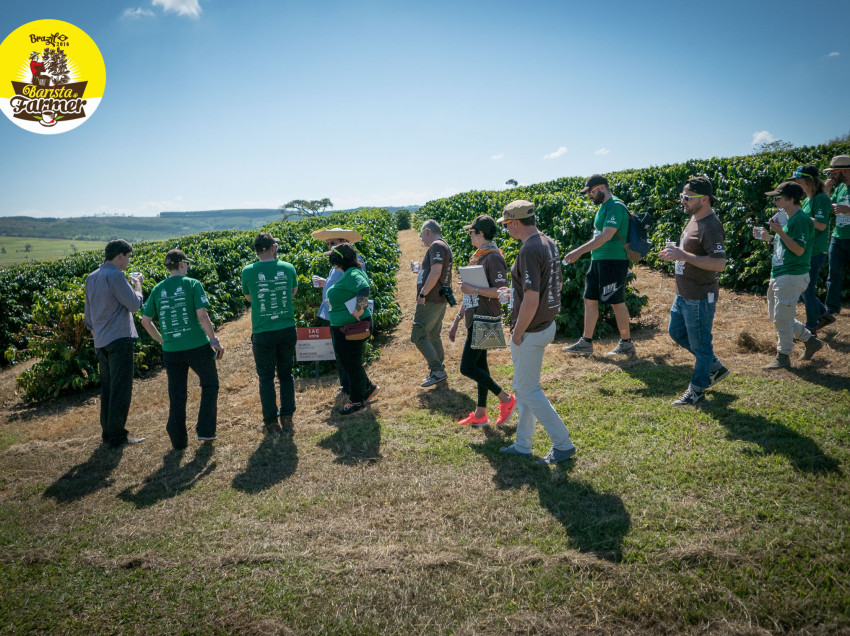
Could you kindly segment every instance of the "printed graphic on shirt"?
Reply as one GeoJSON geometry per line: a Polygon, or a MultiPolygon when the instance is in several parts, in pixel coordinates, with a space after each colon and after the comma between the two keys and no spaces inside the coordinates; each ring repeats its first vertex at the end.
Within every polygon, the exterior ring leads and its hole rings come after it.
{"type": "Polygon", "coordinates": [[[176,288],[173,295],[169,295],[165,288],[162,289],[160,297],[159,318],[161,331],[168,334],[172,339],[178,339],[182,337],[184,333],[192,331],[192,327],[189,324],[189,315],[185,290],[181,286],[176,288]]]}
{"type": "Polygon", "coordinates": [[[86,33],[72,24],[58,20],[38,20],[21,26],[6,37],[0,46],[0,108],[9,120],[28,131],[40,134],[56,134],[71,130],[87,121],[100,104],[105,88],[105,65],[98,47],[86,33]]]}
{"type": "Polygon", "coordinates": [[[281,313],[288,305],[290,301],[289,294],[289,280],[285,270],[277,270],[273,279],[267,280],[263,273],[258,274],[257,300],[259,309],[259,316],[273,320],[279,319],[281,313]]]}

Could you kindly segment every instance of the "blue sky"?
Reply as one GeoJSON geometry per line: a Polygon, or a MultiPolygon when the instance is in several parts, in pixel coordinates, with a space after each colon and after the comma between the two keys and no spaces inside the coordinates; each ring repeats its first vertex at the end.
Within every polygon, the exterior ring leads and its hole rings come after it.
{"type": "Polygon", "coordinates": [[[816,145],[850,130],[850,2],[740,0],[711,2],[540,2],[468,1],[333,1],[129,0],[6,3],[0,19],[0,40],[28,21],[50,18],[71,22],[88,33],[98,45],[106,63],[106,92],[90,121],[62,135],[36,135],[0,118],[0,215],[63,216],[98,214],[153,215],[163,210],[276,207],[292,199],[330,198],[338,209],[358,206],[415,204],[471,189],[501,189],[509,178],[525,183],[710,157],[750,154],[756,134],[802,145],[816,145]]]}

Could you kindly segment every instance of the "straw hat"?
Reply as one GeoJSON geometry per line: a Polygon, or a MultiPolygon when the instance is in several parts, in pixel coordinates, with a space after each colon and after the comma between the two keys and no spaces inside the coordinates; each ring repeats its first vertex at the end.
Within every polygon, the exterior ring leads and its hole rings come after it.
{"type": "Polygon", "coordinates": [[[354,230],[350,230],[337,227],[338,228],[322,229],[312,232],[312,236],[316,239],[323,241],[326,241],[332,239],[344,239],[351,243],[355,243],[363,239],[362,238],[361,234],[354,230]]]}

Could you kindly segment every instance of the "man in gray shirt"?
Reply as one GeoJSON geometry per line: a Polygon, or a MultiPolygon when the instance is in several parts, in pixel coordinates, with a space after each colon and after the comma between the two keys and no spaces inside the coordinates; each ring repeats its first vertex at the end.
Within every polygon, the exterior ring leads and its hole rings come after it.
{"type": "Polygon", "coordinates": [[[103,443],[115,448],[127,444],[140,443],[144,438],[129,437],[125,426],[131,400],[134,368],[134,345],[138,335],[132,314],[142,307],[142,274],[132,278],[132,287],[123,273],[128,268],[133,248],[126,240],[116,239],[108,243],[105,249],[105,262],[87,277],[85,285],[85,325],[92,333],[98,357],[101,380],[101,394],[100,417],[103,443]]]}

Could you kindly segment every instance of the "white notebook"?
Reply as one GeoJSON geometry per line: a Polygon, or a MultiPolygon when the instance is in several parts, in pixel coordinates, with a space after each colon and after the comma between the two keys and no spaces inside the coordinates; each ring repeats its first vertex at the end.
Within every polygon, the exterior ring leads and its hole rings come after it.
{"type": "Polygon", "coordinates": [[[462,266],[458,268],[458,270],[461,281],[478,288],[489,288],[490,286],[485,274],[483,266],[479,265],[474,265],[472,266],[462,266]]]}

